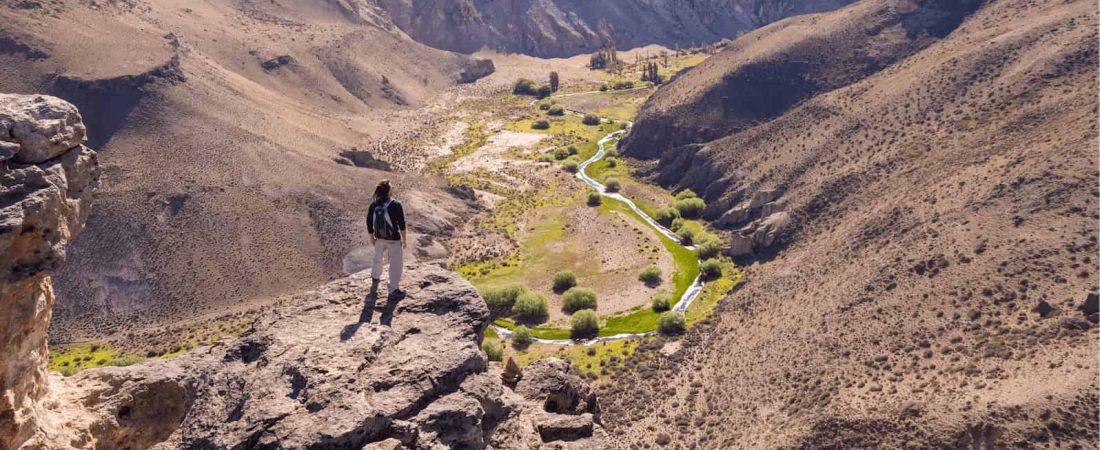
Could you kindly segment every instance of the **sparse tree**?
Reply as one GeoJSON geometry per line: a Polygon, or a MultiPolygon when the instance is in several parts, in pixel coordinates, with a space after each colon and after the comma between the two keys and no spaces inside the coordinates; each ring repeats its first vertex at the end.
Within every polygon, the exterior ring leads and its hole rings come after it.
{"type": "Polygon", "coordinates": [[[559,74],[555,71],[551,71],[549,77],[549,84],[552,92],[558,92],[560,85],[560,81],[559,74]]]}

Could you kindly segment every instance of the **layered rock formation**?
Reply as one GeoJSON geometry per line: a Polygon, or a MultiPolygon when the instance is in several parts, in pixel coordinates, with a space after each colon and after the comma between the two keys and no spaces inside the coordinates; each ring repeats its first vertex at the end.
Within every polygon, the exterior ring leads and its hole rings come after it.
{"type": "Polygon", "coordinates": [[[419,41],[438,48],[469,53],[485,48],[503,52],[522,53],[544,57],[561,57],[590,52],[609,45],[621,48],[632,48],[652,44],[661,44],[669,47],[694,45],[734,37],[740,32],[759,27],[792,15],[829,10],[848,4],[851,0],[824,0],[802,1],[778,0],[717,0],[697,1],[675,0],[610,0],[588,1],[564,0],[507,0],[490,2],[470,0],[376,0],[398,26],[419,41]]]}
{"type": "Polygon", "coordinates": [[[47,330],[54,301],[50,272],[64,261],[66,245],[81,231],[98,178],[96,153],[84,146],[85,128],[75,107],[54,97],[0,94],[0,448],[18,448],[20,444],[39,435],[41,401],[47,393],[46,381],[47,330]]]}

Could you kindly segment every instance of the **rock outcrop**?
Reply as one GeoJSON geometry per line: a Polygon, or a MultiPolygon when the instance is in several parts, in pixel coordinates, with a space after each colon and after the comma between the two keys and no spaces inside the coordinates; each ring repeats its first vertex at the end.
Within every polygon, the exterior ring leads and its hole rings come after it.
{"type": "Polygon", "coordinates": [[[47,330],[54,300],[49,273],[64,260],[66,245],[81,229],[87,216],[93,190],[98,181],[98,166],[95,152],[82,145],[85,138],[85,129],[79,113],[73,105],[53,97],[0,94],[0,356],[0,448],[19,448],[22,444],[39,436],[41,401],[47,395],[46,382],[47,330]]]}
{"type": "Polygon", "coordinates": [[[90,369],[68,378],[47,374],[47,329],[53,305],[50,272],[64,260],[66,246],[84,224],[98,173],[95,152],[82,145],[85,129],[76,107],[53,97],[0,95],[0,207],[0,355],[0,449],[182,449],[263,448],[272,449],[609,448],[592,389],[564,361],[550,360],[534,364],[505,382],[502,364],[489,362],[479,345],[489,321],[488,309],[473,286],[437,265],[409,266],[406,277],[407,296],[397,301],[365,301],[371,281],[365,272],[335,281],[317,290],[279,299],[239,338],[228,338],[173,359],[154,360],[133,366],[90,369]]]}

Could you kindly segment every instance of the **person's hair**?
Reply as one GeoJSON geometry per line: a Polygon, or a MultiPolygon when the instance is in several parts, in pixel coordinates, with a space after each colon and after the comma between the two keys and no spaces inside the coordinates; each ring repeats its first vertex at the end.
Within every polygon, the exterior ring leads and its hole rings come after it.
{"type": "Polygon", "coordinates": [[[391,186],[389,180],[382,180],[377,186],[374,193],[374,200],[387,200],[390,198],[391,190],[391,186]]]}

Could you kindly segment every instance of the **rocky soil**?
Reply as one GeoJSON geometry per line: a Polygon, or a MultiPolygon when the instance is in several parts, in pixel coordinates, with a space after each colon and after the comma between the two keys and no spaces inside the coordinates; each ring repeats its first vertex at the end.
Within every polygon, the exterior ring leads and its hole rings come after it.
{"type": "Polygon", "coordinates": [[[1097,170],[1096,70],[1098,62],[1096,4],[1082,1],[906,2],[866,1],[833,13],[790,19],[743,36],[722,52],[663,88],[645,106],[622,152],[639,160],[652,178],[672,188],[691,188],[706,197],[709,217],[723,222],[735,246],[726,249],[747,265],[747,282],[722,303],[714,320],[691,331],[671,357],[654,348],[604,396],[608,428],[628,446],[686,448],[1087,448],[1095,445],[1097,406],[1097,170]]]}
{"type": "Polygon", "coordinates": [[[831,10],[847,4],[851,0],[824,0],[802,1],[778,0],[723,0],[697,1],[673,0],[609,0],[587,1],[565,0],[507,0],[490,2],[469,0],[376,0],[400,28],[419,41],[437,48],[469,53],[484,49],[546,57],[566,57],[595,50],[610,45],[625,49],[655,44],[686,47],[735,37],[741,32],[753,29],[792,15],[831,10]]]}

